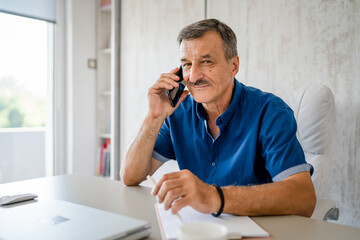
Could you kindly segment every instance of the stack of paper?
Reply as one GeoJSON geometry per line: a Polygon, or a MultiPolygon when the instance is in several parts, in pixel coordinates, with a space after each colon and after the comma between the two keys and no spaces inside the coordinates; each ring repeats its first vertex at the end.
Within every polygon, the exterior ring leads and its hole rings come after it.
{"type": "MultiPolygon", "coordinates": [[[[229,235],[230,236],[242,235],[244,237],[269,237],[270,235],[250,218],[246,216],[237,216],[226,214],[222,214],[219,218],[214,217],[210,214],[206,214],[200,213],[188,206],[179,211],[183,222],[215,222],[223,225],[227,227],[229,235]]],[[[171,211],[166,211],[163,206],[163,204],[155,204],[155,207],[161,231],[162,238],[167,240],[176,239],[176,229],[180,227],[183,224],[177,216],[172,214],[171,211]]]]}

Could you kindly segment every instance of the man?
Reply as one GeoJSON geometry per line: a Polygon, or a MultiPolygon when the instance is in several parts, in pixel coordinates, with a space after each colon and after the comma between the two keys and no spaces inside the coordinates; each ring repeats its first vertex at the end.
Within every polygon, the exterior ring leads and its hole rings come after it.
{"type": "Polygon", "coordinates": [[[179,33],[178,39],[184,80],[190,92],[184,91],[177,105],[173,109],[165,92],[178,86],[176,73],[178,68],[174,69],[169,73],[162,74],[148,92],[149,108],[147,115],[138,134],[131,144],[121,167],[121,178],[126,185],[136,185],[145,179],[147,175],[152,175],[166,160],[177,159],[181,171],[164,175],[152,192],[164,206],[166,210],[171,209],[174,214],[187,205],[203,213],[211,213],[218,217],[222,212],[237,215],[273,215],[294,214],[310,217],[314,209],[316,198],[310,174],[312,166],[306,163],[302,149],[296,137],[296,123],[291,109],[280,99],[271,94],[241,84],[235,78],[239,68],[239,59],[236,46],[236,36],[228,26],[214,18],[197,22],[186,27],[179,33]]]}

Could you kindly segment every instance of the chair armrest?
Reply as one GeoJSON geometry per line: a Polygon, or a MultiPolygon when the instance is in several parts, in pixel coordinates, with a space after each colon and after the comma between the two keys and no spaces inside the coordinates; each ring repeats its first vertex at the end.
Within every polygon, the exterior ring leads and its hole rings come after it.
{"type": "Polygon", "coordinates": [[[338,220],[339,216],[339,210],[336,206],[335,202],[329,199],[318,199],[313,213],[311,217],[313,219],[321,220],[325,221],[330,220],[338,220]]]}

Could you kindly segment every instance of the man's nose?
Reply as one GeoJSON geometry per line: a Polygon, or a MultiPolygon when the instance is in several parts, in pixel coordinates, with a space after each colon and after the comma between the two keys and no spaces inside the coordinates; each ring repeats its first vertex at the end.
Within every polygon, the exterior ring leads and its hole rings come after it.
{"type": "Polygon", "coordinates": [[[190,82],[194,82],[194,83],[198,80],[203,78],[204,76],[204,74],[201,67],[197,64],[192,64],[190,72],[189,79],[190,82]]]}

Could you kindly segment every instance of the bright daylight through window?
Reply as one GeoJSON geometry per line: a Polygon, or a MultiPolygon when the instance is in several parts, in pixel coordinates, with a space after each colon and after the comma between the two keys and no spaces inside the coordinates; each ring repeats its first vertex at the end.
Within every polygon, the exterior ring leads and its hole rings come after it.
{"type": "Polygon", "coordinates": [[[38,20],[8,14],[0,13],[0,183],[44,176],[51,172],[52,164],[52,116],[52,72],[53,24],[38,20]]]}

